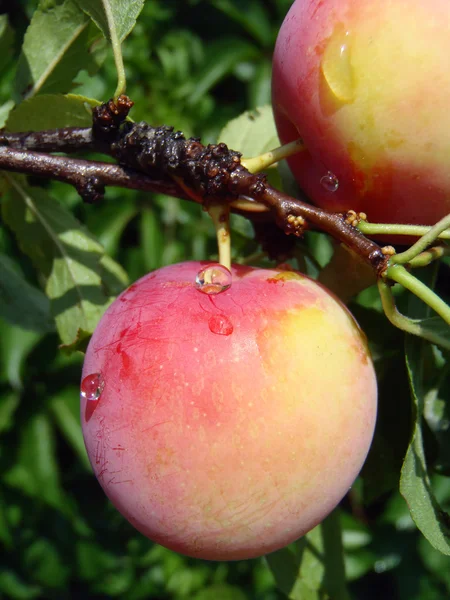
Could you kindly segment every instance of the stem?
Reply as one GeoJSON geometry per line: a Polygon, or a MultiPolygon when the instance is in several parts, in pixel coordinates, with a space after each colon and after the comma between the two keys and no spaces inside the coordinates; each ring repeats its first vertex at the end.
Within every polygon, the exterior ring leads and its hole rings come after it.
{"type": "MultiPolygon", "coordinates": [[[[422,237],[431,230],[429,226],[395,224],[369,223],[361,220],[357,227],[364,235],[376,235],[380,234],[387,235],[401,235],[417,237],[422,237]]],[[[439,239],[450,239],[450,229],[442,231],[439,235],[439,239]]]]}
{"type": "Polygon", "coordinates": [[[391,289],[390,285],[380,278],[378,281],[378,287],[384,311],[390,322],[396,327],[406,332],[426,339],[432,343],[439,345],[450,350],[450,343],[449,339],[430,329],[423,326],[420,320],[415,320],[407,317],[398,311],[391,289]]]}
{"type": "Polygon", "coordinates": [[[350,596],[347,590],[344,559],[344,552],[342,540],[342,530],[339,510],[335,509],[321,524],[321,529],[323,541],[325,570],[325,588],[327,592],[333,600],[350,600],[350,596]]]}
{"type": "Polygon", "coordinates": [[[219,255],[219,263],[226,267],[229,270],[231,270],[231,240],[229,218],[229,209],[227,205],[221,204],[213,204],[207,209],[211,217],[215,227],[217,239],[219,255]]]}
{"type": "Polygon", "coordinates": [[[386,271],[386,277],[399,283],[414,294],[430,307],[443,318],[446,323],[450,325],[450,307],[432,290],[409,272],[402,265],[390,265],[386,271]]]}
{"type": "Polygon", "coordinates": [[[304,150],[305,148],[303,141],[301,138],[279,147],[275,149],[255,157],[249,158],[241,158],[241,163],[250,173],[257,173],[269,167],[275,163],[292,155],[304,150]]]}
{"type": "Polygon", "coordinates": [[[110,39],[113,51],[118,79],[117,85],[114,97],[116,99],[121,95],[125,93],[126,87],[126,78],[120,41],[117,34],[117,29],[115,24],[113,12],[112,12],[110,3],[107,0],[102,2],[107,19],[110,36],[110,39]]]}
{"type": "Polygon", "coordinates": [[[446,246],[437,246],[428,249],[417,256],[409,262],[409,266],[414,268],[419,267],[424,267],[428,265],[432,262],[441,258],[445,256],[450,256],[450,247],[446,246]]]}

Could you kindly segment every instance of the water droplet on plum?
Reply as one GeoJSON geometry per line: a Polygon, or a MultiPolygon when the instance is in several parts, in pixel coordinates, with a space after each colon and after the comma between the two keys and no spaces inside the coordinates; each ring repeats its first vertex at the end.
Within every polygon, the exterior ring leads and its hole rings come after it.
{"type": "Polygon", "coordinates": [[[342,26],[338,26],[329,40],[324,52],[321,64],[321,70],[330,91],[336,100],[341,102],[348,103],[354,100],[355,92],[355,85],[350,56],[350,48],[351,36],[342,26]]]}
{"type": "Polygon", "coordinates": [[[196,277],[196,288],[203,293],[213,295],[223,292],[230,288],[232,283],[232,274],[225,266],[218,264],[216,265],[211,265],[199,271],[196,277]]]}
{"type": "Polygon", "coordinates": [[[209,320],[208,324],[211,332],[220,335],[229,336],[233,331],[233,326],[229,318],[224,315],[213,315],[209,320]]]}
{"type": "Polygon", "coordinates": [[[89,401],[98,401],[103,391],[105,385],[105,381],[101,373],[94,373],[89,375],[88,375],[82,380],[80,393],[81,397],[89,401]]]}
{"type": "Polygon", "coordinates": [[[322,176],[320,180],[320,183],[325,190],[329,192],[333,193],[337,191],[339,186],[339,181],[337,177],[332,172],[328,171],[327,175],[322,176]]]}

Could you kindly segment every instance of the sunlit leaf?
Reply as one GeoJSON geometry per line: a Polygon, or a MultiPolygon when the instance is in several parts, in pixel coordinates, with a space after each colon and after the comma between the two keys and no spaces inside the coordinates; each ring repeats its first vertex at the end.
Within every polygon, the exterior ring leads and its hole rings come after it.
{"type": "Polygon", "coordinates": [[[271,106],[264,106],[252,111],[247,111],[229,122],[221,132],[218,141],[226,143],[229,147],[242,153],[244,157],[253,157],[268,151],[280,145],[276,129],[271,106]]]}
{"type": "Polygon", "coordinates": [[[61,4],[55,5],[47,10],[40,8],[34,13],[24,39],[21,55],[18,62],[15,91],[19,98],[29,98],[38,93],[48,93],[67,92],[72,86],[73,80],[82,68],[93,68],[93,56],[89,51],[94,40],[89,25],[89,20],[73,0],[66,0],[61,4]]]}
{"type": "Polygon", "coordinates": [[[41,94],[21,103],[9,115],[6,125],[7,131],[35,131],[65,127],[90,127],[92,123],[92,115],[91,108],[99,104],[96,100],[73,94],[41,94]]]}
{"type": "Polygon", "coordinates": [[[79,329],[92,333],[102,315],[114,297],[109,291],[114,286],[114,292],[123,287],[123,270],[110,259],[104,260],[105,255],[102,247],[63,206],[54,200],[42,189],[27,187],[20,178],[11,179],[13,191],[3,204],[4,219],[15,233],[23,251],[31,257],[35,265],[43,274],[46,280],[45,291],[51,302],[51,309],[63,344],[70,344],[76,340],[79,329]]]}
{"type": "Polygon", "coordinates": [[[137,19],[144,5],[144,0],[104,0],[76,0],[76,2],[81,9],[92,18],[92,19],[101,30],[103,34],[107,39],[111,40],[111,30],[115,29],[116,35],[121,43],[131,31],[135,25],[137,19]]]}

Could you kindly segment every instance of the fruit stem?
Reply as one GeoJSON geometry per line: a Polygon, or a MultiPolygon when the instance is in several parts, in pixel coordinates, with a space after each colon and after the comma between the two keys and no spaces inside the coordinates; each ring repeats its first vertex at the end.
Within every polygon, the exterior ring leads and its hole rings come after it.
{"type": "Polygon", "coordinates": [[[429,228],[428,232],[415,243],[406,251],[391,257],[389,264],[403,264],[407,263],[416,257],[435,241],[446,229],[450,228],[450,214],[437,222],[433,227],[429,228]]]}
{"type": "Polygon", "coordinates": [[[110,40],[113,52],[116,69],[118,78],[116,90],[113,98],[116,99],[121,95],[125,93],[126,87],[126,78],[120,39],[117,34],[117,30],[110,2],[106,2],[103,0],[102,4],[106,15],[108,25],[110,40]]]}
{"type": "Polygon", "coordinates": [[[327,592],[333,600],[351,600],[346,585],[346,580],[344,558],[344,552],[342,540],[341,516],[339,510],[335,508],[321,524],[321,530],[323,542],[325,573],[325,579],[324,586],[327,592]]]}
{"type": "Polygon", "coordinates": [[[450,325],[450,308],[435,292],[400,265],[390,265],[385,273],[385,277],[399,283],[418,297],[444,319],[445,322],[450,325]]]}
{"type": "Polygon", "coordinates": [[[208,208],[208,212],[211,217],[215,227],[217,239],[219,256],[219,262],[229,270],[231,270],[231,241],[230,230],[229,207],[226,205],[219,203],[211,204],[208,208]]]}
{"type": "Polygon", "coordinates": [[[245,167],[250,173],[257,173],[284,159],[305,149],[304,142],[300,138],[296,140],[255,157],[249,158],[241,158],[241,165],[245,167]]]}
{"type": "MultiPolygon", "coordinates": [[[[418,237],[422,237],[430,231],[430,226],[396,224],[372,223],[361,220],[357,226],[357,229],[367,236],[382,234],[385,235],[401,235],[418,237]]],[[[440,239],[450,239],[450,229],[444,229],[437,237],[440,239]]]]}
{"type": "Polygon", "coordinates": [[[378,287],[384,311],[390,322],[396,327],[403,330],[408,333],[424,338],[433,343],[450,350],[450,342],[449,338],[439,334],[439,332],[425,327],[420,320],[412,319],[399,312],[396,306],[390,284],[381,278],[378,281],[378,287]]]}
{"type": "Polygon", "coordinates": [[[450,256],[450,247],[446,246],[436,246],[432,247],[421,253],[409,262],[409,266],[414,268],[419,267],[424,267],[428,265],[432,262],[441,258],[445,256],[450,256]]]}

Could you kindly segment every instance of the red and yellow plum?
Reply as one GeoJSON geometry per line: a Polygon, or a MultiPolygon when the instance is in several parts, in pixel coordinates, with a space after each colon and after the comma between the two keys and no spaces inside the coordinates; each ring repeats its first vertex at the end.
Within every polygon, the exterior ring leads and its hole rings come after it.
{"type": "Polygon", "coordinates": [[[450,172],[448,160],[450,153],[450,3],[446,0],[377,0],[295,0],[279,32],[273,62],[273,109],[281,141],[285,143],[302,137],[307,150],[289,159],[290,167],[301,186],[316,205],[335,211],[355,210],[366,213],[371,222],[433,224],[450,212],[450,172]]]}
{"type": "Polygon", "coordinates": [[[203,293],[194,282],[206,263],[190,262],[168,266],[145,276],[120,295],[105,313],[91,340],[85,357],[81,398],[81,417],[86,447],[97,479],[116,508],[145,536],[179,553],[210,560],[232,560],[256,557],[283,547],[313,528],[339,503],[360,471],[371,443],[376,415],[377,388],[375,374],[364,336],[347,309],[322,286],[302,275],[288,271],[232,266],[232,286],[219,294],[203,293]]]}

